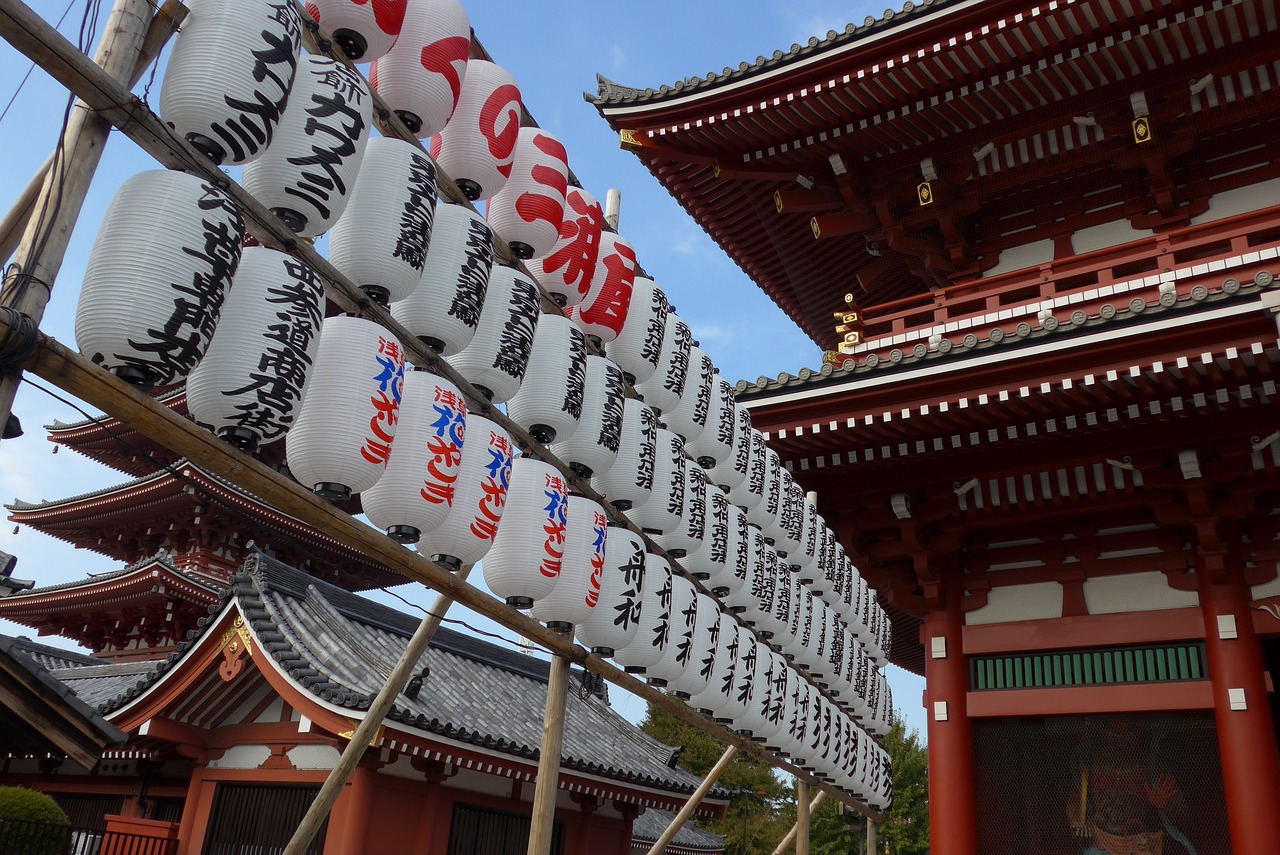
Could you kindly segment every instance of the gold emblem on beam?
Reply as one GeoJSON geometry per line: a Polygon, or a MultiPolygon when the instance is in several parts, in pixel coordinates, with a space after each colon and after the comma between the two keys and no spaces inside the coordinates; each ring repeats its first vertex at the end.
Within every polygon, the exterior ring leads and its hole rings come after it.
{"type": "Polygon", "coordinates": [[[918,205],[922,207],[930,205],[934,202],[934,195],[930,181],[922,181],[917,186],[917,195],[918,205]]]}
{"type": "Polygon", "coordinates": [[[619,134],[620,146],[624,148],[639,148],[643,147],[643,142],[636,136],[637,131],[633,129],[620,129],[619,134]]]}
{"type": "MultiPolygon", "coordinates": [[[[350,719],[346,719],[351,728],[337,733],[338,737],[349,741],[354,738],[355,732],[358,727],[358,722],[350,719]]],[[[383,739],[385,729],[385,725],[379,725],[378,729],[369,743],[370,747],[377,747],[383,739]]]]}
{"type": "Polygon", "coordinates": [[[817,217],[813,217],[810,221],[811,230],[815,239],[821,239],[822,230],[817,217]]]}
{"type": "Polygon", "coordinates": [[[775,191],[773,197],[776,209],[778,213],[782,213],[784,209],[784,203],[780,191],[775,191]]]}
{"type": "Polygon", "coordinates": [[[1132,125],[1133,137],[1135,144],[1141,144],[1149,142],[1153,139],[1153,128],[1149,117],[1140,117],[1133,120],[1132,125]]]}

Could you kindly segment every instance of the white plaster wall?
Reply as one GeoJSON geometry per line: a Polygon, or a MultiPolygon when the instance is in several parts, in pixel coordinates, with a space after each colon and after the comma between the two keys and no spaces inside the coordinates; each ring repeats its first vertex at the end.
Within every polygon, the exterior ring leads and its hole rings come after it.
{"type": "Polygon", "coordinates": [[[1178,591],[1168,586],[1166,576],[1158,571],[1145,572],[1087,579],[1083,586],[1086,603],[1090,614],[1109,614],[1139,611],[1154,611],[1199,606],[1198,595],[1194,592],[1178,591]]]}
{"type": "Polygon", "coordinates": [[[1041,582],[1019,585],[994,587],[989,591],[987,604],[982,608],[966,613],[966,625],[983,625],[1018,621],[1057,618],[1062,617],[1063,591],[1059,582],[1041,582]]]}

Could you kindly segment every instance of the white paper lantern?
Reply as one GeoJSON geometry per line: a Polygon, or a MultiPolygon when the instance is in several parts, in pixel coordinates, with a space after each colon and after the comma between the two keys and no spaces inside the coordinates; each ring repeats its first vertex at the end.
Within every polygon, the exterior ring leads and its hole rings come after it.
{"type": "Polygon", "coordinates": [[[328,500],[341,500],[372,487],[382,477],[391,453],[399,417],[405,366],[404,354],[395,336],[371,320],[337,315],[326,319],[321,328],[319,350],[295,425],[286,436],[286,452],[289,468],[296,480],[328,500]]]}
{"type": "Polygon", "coordinates": [[[714,467],[709,471],[709,475],[715,483],[723,488],[735,505],[742,505],[738,492],[744,488],[749,472],[751,459],[752,427],[750,412],[734,402],[731,395],[729,401],[731,405],[734,420],[733,443],[730,452],[714,467]]]}
{"type": "Polygon", "coordinates": [[[866,718],[871,712],[867,700],[870,675],[873,665],[862,645],[855,642],[848,651],[845,677],[849,687],[846,699],[853,713],[860,718],[866,718]]]}
{"type": "Polygon", "coordinates": [[[332,229],[329,239],[329,262],[380,305],[407,299],[418,286],[422,277],[437,201],[435,164],[415,146],[398,139],[379,137],[369,141],[359,173],[345,211],[332,229]]]}
{"type": "Polygon", "coordinates": [[[741,489],[731,496],[747,514],[752,523],[758,527],[762,527],[756,519],[761,519],[759,508],[763,505],[767,489],[767,463],[766,442],[761,432],[753,428],[751,432],[751,455],[747,480],[741,489]]]}
{"type": "Polygon", "coordinates": [[[409,371],[405,376],[402,401],[396,435],[385,473],[377,483],[361,494],[361,505],[370,522],[400,543],[416,543],[424,532],[431,532],[442,523],[451,509],[463,452],[467,413],[465,400],[455,385],[446,379],[423,371],[409,371]]]}
{"type": "Polygon", "coordinates": [[[710,471],[720,463],[733,457],[736,416],[732,387],[723,377],[716,375],[711,385],[708,417],[704,428],[690,444],[690,452],[698,462],[710,471]]]}
{"type": "Polygon", "coordinates": [[[664,328],[661,350],[657,369],[648,379],[635,383],[635,392],[661,415],[676,406],[684,389],[689,367],[690,352],[692,345],[692,334],[687,324],[674,313],[669,313],[664,328]]]}
{"type": "Polygon", "coordinates": [[[696,667],[693,644],[697,622],[697,592],[693,584],[687,578],[673,574],[669,632],[669,637],[661,660],[645,668],[645,675],[649,683],[658,687],[666,687],[670,681],[679,679],[689,667],[696,667]]]}
{"type": "Polygon", "coordinates": [[[780,500],[778,519],[778,536],[774,546],[789,566],[799,566],[791,557],[799,551],[802,545],[804,514],[804,491],[795,481],[790,471],[783,467],[779,471],[781,481],[780,500]]]}
{"type": "Polygon", "coordinates": [[[723,723],[732,723],[734,727],[746,717],[750,699],[751,687],[755,679],[758,643],[752,631],[747,626],[739,625],[737,629],[737,662],[734,673],[734,685],[732,693],[726,699],[726,704],[716,711],[716,720],[723,723]]]}
{"type": "Polygon", "coordinates": [[[672,574],[669,563],[662,556],[650,553],[646,555],[643,586],[638,627],[633,641],[624,647],[618,647],[614,654],[615,661],[629,673],[642,674],[646,669],[661,660],[670,638],[672,583],[672,574]]]}
{"type": "Polygon", "coordinates": [[[466,347],[448,360],[455,369],[493,403],[502,403],[511,399],[518,391],[524,377],[540,317],[538,293],[533,283],[522,274],[510,267],[498,266],[491,273],[486,296],[474,337],[466,347]]]}
{"type": "Polygon", "coordinates": [[[222,191],[199,178],[183,173],[162,170],[137,173],[120,187],[103,217],[85,272],[76,313],[75,336],[80,352],[93,362],[128,382],[145,387],[168,384],[185,377],[198,363],[212,338],[225,296],[241,256],[244,228],[239,210],[222,191]]]}
{"type": "Polygon", "coordinates": [[[372,96],[362,75],[356,70],[326,57],[303,55],[290,98],[269,149],[244,167],[243,188],[274,213],[290,229],[301,237],[316,237],[330,228],[343,214],[362,162],[368,138],[372,114],[372,96]]]}
{"type": "Polygon", "coordinates": [[[588,294],[598,261],[601,237],[604,225],[603,210],[598,200],[583,188],[569,186],[566,193],[563,219],[559,226],[556,243],[549,253],[531,258],[525,265],[542,288],[562,309],[579,305],[588,294]]]}
{"type": "Polygon", "coordinates": [[[647,533],[656,534],[673,531],[679,527],[685,512],[685,499],[688,476],[688,463],[683,451],[683,444],[677,435],[670,431],[659,428],[656,432],[656,450],[652,491],[648,500],[642,505],[631,510],[628,516],[647,533]]]}
{"type": "Polygon", "coordinates": [[[166,65],[160,96],[160,117],[214,162],[222,165],[243,164],[261,155],[271,141],[281,117],[289,102],[300,53],[302,24],[294,6],[284,0],[194,0],[166,65]]]}
{"type": "Polygon", "coordinates": [[[667,318],[670,311],[666,294],[653,280],[638,273],[634,276],[630,306],[621,330],[616,339],[605,346],[605,353],[618,363],[626,375],[629,384],[633,386],[652,377],[659,364],[667,318]]]}
{"type": "Polygon", "coordinates": [[[374,0],[307,0],[305,7],[308,13],[333,40],[347,58],[353,61],[371,62],[385,55],[396,42],[406,15],[406,0],[374,0]]]}
{"type": "Polygon", "coordinates": [[[417,288],[404,300],[393,304],[392,315],[427,346],[446,356],[455,355],[470,343],[477,328],[493,265],[492,233],[487,223],[475,213],[460,205],[441,204],[436,209],[422,275],[417,288]]]}
{"type": "Polygon", "coordinates": [[[690,447],[705,429],[710,412],[712,386],[716,378],[714,365],[710,357],[700,347],[694,346],[690,350],[689,368],[684,387],[679,400],[675,406],[663,412],[663,419],[669,429],[673,430],[684,439],[690,456],[694,456],[690,447]]]}
{"type": "Polygon", "coordinates": [[[781,566],[775,551],[771,547],[766,545],[762,553],[761,563],[757,566],[750,598],[743,616],[763,639],[772,639],[777,622],[774,617],[775,604],[783,579],[782,574],[786,572],[781,566]]]}
{"type": "Polygon", "coordinates": [[[565,479],[554,466],[536,457],[524,455],[513,462],[500,525],[482,565],[485,582],[491,592],[516,608],[529,608],[535,601],[551,593],[561,572],[566,539],[569,495],[565,479]]]}
{"type": "Polygon", "coordinates": [[[733,575],[733,568],[729,563],[732,559],[730,552],[732,538],[729,500],[717,486],[707,483],[705,491],[706,520],[704,538],[699,549],[687,555],[682,564],[695,578],[704,582],[713,591],[728,591],[733,575]]]}
{"type": "Polygon", "coordinates": [[[521,120],[521,96],[513,78],[506,70],[486,60],[473,59],[468,62],[456,107],[447,124],[431,141],[431,154],[469,200],[474,201],[491,198],[501,189],[511,175],[514,151],[521,120]]]}
{"type": "Polygon", "coordinates": [[[795,630],[795,640],[785,649],[788,655],[797,666],[802,666],[807,669],[809,656],[808,650],[813,642],[813,631],[814,597],[807,587],[801,586],[799,594],[799,598],[795,605],[796,619],[792,622],[795,630]]]}
{"type": "Polygon", "coordinates": [[[506,242],[514,256],[521,259],[539,258],[548,255],[556,246],[564,214],[569,171],[566,148],[555,136],[537,127],[520,127],[516,143],[509,180],[486,204],[486,217],[497,235],[506,242]]]}
{"type": "Polygon", "coordinates": [[[579,305],[565,311],[596,344],[607,344],[617,339],[624,326],[631,301],[637,264],[634,249],[624,238],[612,232],[602,232],[599,256],[588,293],[579,305]]]}
{"type": "Polygon", "coordinates": [[[745,708],[744,714],[735,723],[735,728],[739,734],[763,743],[765,735],[772,735],[767,715],[772,693],[772,660],[768,646],[755,639],[751,647],[751,654],[746,661],[751,666],[744,677],[739,675],[739,689],[745,708]]]}
{"type": "Polygon", "coordinates": [[[323,284],[309,267],[286,254],[262,247],[244,249],[209,349],[188,378],[186,388],[188,409],[193,419],[235,446],[249,451],[283,438],[300,404],[318,351],[324,300],[323,284]]]}
{"type": "MultiPolygon", "coordinates": [[[[505,509],[515,452],[510,436],[496,423],[471,411],[467,416],[466,433],[461,464],[455,486],[452,505],[444,521],[420,541],[418,551],[437,563],[455,571],[484,558],[491,548],[505,509]]],[[[544,544],[553,536],[547,532],[544,544]]]]}
{"type": "Polygon", "coordinates": [[[595,474],[593,468],[592,488],[606,498],[617,510],[628,511],[643,506],[651,497],[654,485],[658,432],[658,420],[652,409],[637,399],[624,399],[619,447],[613,465],[595,474]]]}
{"type": "Polygon", "coordinates": [[[714,664],[714,652],[722,614],[719,602],[712,596],[699,592],[696,596],[695,626],[690,647],[687,666],[679,676],[667,679],[668,688],[676,697],[687,699],[705,690],[709,684],[714,664]]]}
{"type": "Polygon", "coordinates": [[[641,615],[645,559],[645,547],[641,537],[622,525],[609,523],[599,603],[587,618],[576,625],[576,640],[597,655],[613,657],[616,649],[627,647],[635,640],[641,615]]]}
{"type": "Polygon", "coordinates": [[[767,709],[763,710],[767,724],[760,737],[771,751],[778,754],[789,723],[789,712],[794,703],[792,696],[794,682],[798,677],[783,655],[775,651],[770,651],[771,665],[770,671],[771,687],[767,709]]]}
{"type": "Polygon", "coordinates": [[[567,440],[576,433],[583,409],[586,374],[586,338],[568,319],[561,316],[549,314],[539,319],[523,381],[518,392],[508,401],[507,414],[514,422],[528,430],[539,443],[546,445],[555,440],[567,440]]]}
{"type": "Polygon", "coordinates": [[[586,377],[582,417],[577,431],[563,441],[558,440],[550,447],[554,454],[569,465],[576,474],[584,478],[607,472],[618,459],[622,440],[625,394],[624,382],[620,369],[608,359],[592,354],[586,357],[586,377]]]}
{"type": "MultiPolygon", "coordinates": [[[[730,502],[727,509],[729,535],[728,556],[726,562],[727,573],[715,581],[718,596],[723,600],[733,596],[749,586],[756,569],[751,562],[751,551],[752,531],[742,510],[730,502]]],[[[763,538],[760,539],[760,549],[764,547],[763,538]]]]}
{"type": "Polygon", "coordinates": [[[793,704],[790,709],[789,727],[787,733],[782,737],[783,749],[791,758],[794,763],[802,767],[807,764],[809,751],[807,746],[810,727],[812,703],[817,692],[805,679],[797,674],[797,678],[794,684],[793,704]]]}
{"type": "Polygon", "coordinates": [[[705,472],[701,467],[691,461],[686,464],[687,475],[685,486],[684,508],[679,525],[665,533],[655,536],[655,540],[671,558],[679,558],[696,552],[701,546],[706,535],[707,525],[707,482],[705,472]]]}
{"type": "Polygon", "coordinates": [[[800,585],[798,577],[791,571],[783,559],[779,558],[777,582],[777,590],[773,603],[772,619],[768,623],[772,636],[771,643],[776,646],[790,647],[795,641],[795,629],[794,612],[797,607],[800,585]]]}
{"type": "Polygon", "coordinates": [[[746,619],[749,612],[758,608],[756,593],[757,586],[765,581],[757,581],[757,577],[766,575],[765,552],[768,548],[760,531],[749,526],[741,510],[733,506],[730,512],[731,529],[738,548],[735,553],[734,580],[728,584],[729,591],[720,597],[721,601],[736,614],[741,615],[746,619]]]}
{"type": "Polygon", "coordinates": [[[748,513],[749,519],[761,528],[772,545],[778,541],[779,528],[778,517],[781,506],[782,486],[780,457],[774,449],[765,447],[766,472],[763,501],[748,513]]]}
{"type": "Polygon", "coordinates": [[[462,6],[454,0],[407,0],[404,20],[398,37],[388,53],[374,61],[370,73],[370,80],[374,88],[411,131],[420,138],[433,137],[444,128],[457,104],[466,74],[471,45],[469,17],[462,6]]]}
{"type": "Polygon", "coordinates": [[[816,506],[806,495],[802,504],[802,527],[799,548],[790,553],[788,557],[791,564],[795,567],[805,585],[812,581],[817,563],[819,544],[819,517],[816,506]]]}
{"type": "Polygon", "coordinates": [[[606,556],[608,525],[602,506],[593,500],[579,495],[570,495],[562,568],[550,593],[534,601],[531,615],[553,628],[568,629],[589,619],[600,604],[606,556]]]}
{"type": "Polygon", "coordinates": [[[717,627],[712,634],[712,646],[702,655],[698,665],[699,672],[708,672],[708,683],[702,691],[691,693],[688,703],[691,707],[708,716],[716,717],[718,711],[726,706],[729,698],[734,693],[737,662],[739,624],[730,614],[723,612],[718,614],[717,627]]]}

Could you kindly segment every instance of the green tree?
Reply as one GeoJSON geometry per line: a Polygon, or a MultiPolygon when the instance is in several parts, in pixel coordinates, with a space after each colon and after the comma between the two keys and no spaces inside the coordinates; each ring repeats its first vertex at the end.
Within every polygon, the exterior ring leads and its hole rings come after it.
{"type": "Polygon", "coordinates": [[[926,746],[921,742],[918,732],[913,730],[908,733],[899,714],[882,743],[892,760],[894,793],[892,806],[885,812],[885,820],[879,835],[879,850],[897,855],[922,855],[929,847],[928,776],[928,758],[926,746]]]}
{"type": "MultiPolygon", "coordinates": [[[[769,855],[777,843],[794,822],[794,792],[779,780],[770,765],[748,754],[739,753],[721,776],[718,786],[733,793],[725,820],[698,822],[701,827],[725,836],[727,855],[769,855]]],[[[684,722],[671,712],[650,705],[639,727],[655,739],[682,749],[677,766],[695,775],[704,778],[726,750],[725,745],[699,729],[684,722]]]]}

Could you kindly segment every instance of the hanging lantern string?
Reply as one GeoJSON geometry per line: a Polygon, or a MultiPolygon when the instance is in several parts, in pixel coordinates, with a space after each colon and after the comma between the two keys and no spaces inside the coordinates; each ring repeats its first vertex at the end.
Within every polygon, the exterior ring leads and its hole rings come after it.
{"type": "MultiPolygon", "coordinates": [[[[648,549],[666,557],[673,571],[692,582],[697,591],[714,596],[705,584],[672,558],[631,520],[591,487],[589,480],[580,477],[563,461],[521,427],[498,411],[443,359],[425,347],[384,309],[370,301],[308,244],[299,245],[297,237],[287,233],[272,214],[265,219],[248,217],[284,239],[290,251],[311,265],[326,281],[326,291],[337,290],[355,304],[360,314],[381,324],[395,333],[404,344],[410,361],[454,382],[468,399],[469,406],[496,422],[510,433],[525,452],[535,454],[557,468],[578,493],[601,504],[611,519],[639,535],[648,549]]],[[[321,53],[362,73],[309,15],[299,0],[294,1],[304,24],[304,44],[309,51],[321,53]]],[[[403,140],[426,152],[422,144],[370,85],[374,103],[374,119],[382,134],[403,140]]],[[[543,313],[565,315],[562,310],[502,241],[494,241],[495,261],[517,268],[538,288],[543,313]]],[[[437,164],[437,190],[441,197],[475,211],[474,207],[450,177],[437,164]]],[[[492,61],[492,57],[473,34],[471,56],[492,61]]],[[[521,101],[522,125],[537,127],[536,121],[521,101]]],[[[800,676],[822,694],[830,696],[834,693],[822,688],[805,672],[800,676]]],[[[587,341],[588,352],[603,356],[602,349],[587,341]]],[[[634,389],[626,384],[626,397],[637,397],[634,389]]],[[[571,170],[569,183],[581,186],[571,170]]],[[[735,621],[743,623],[742,618],[734,614],[735,621]]]]}

